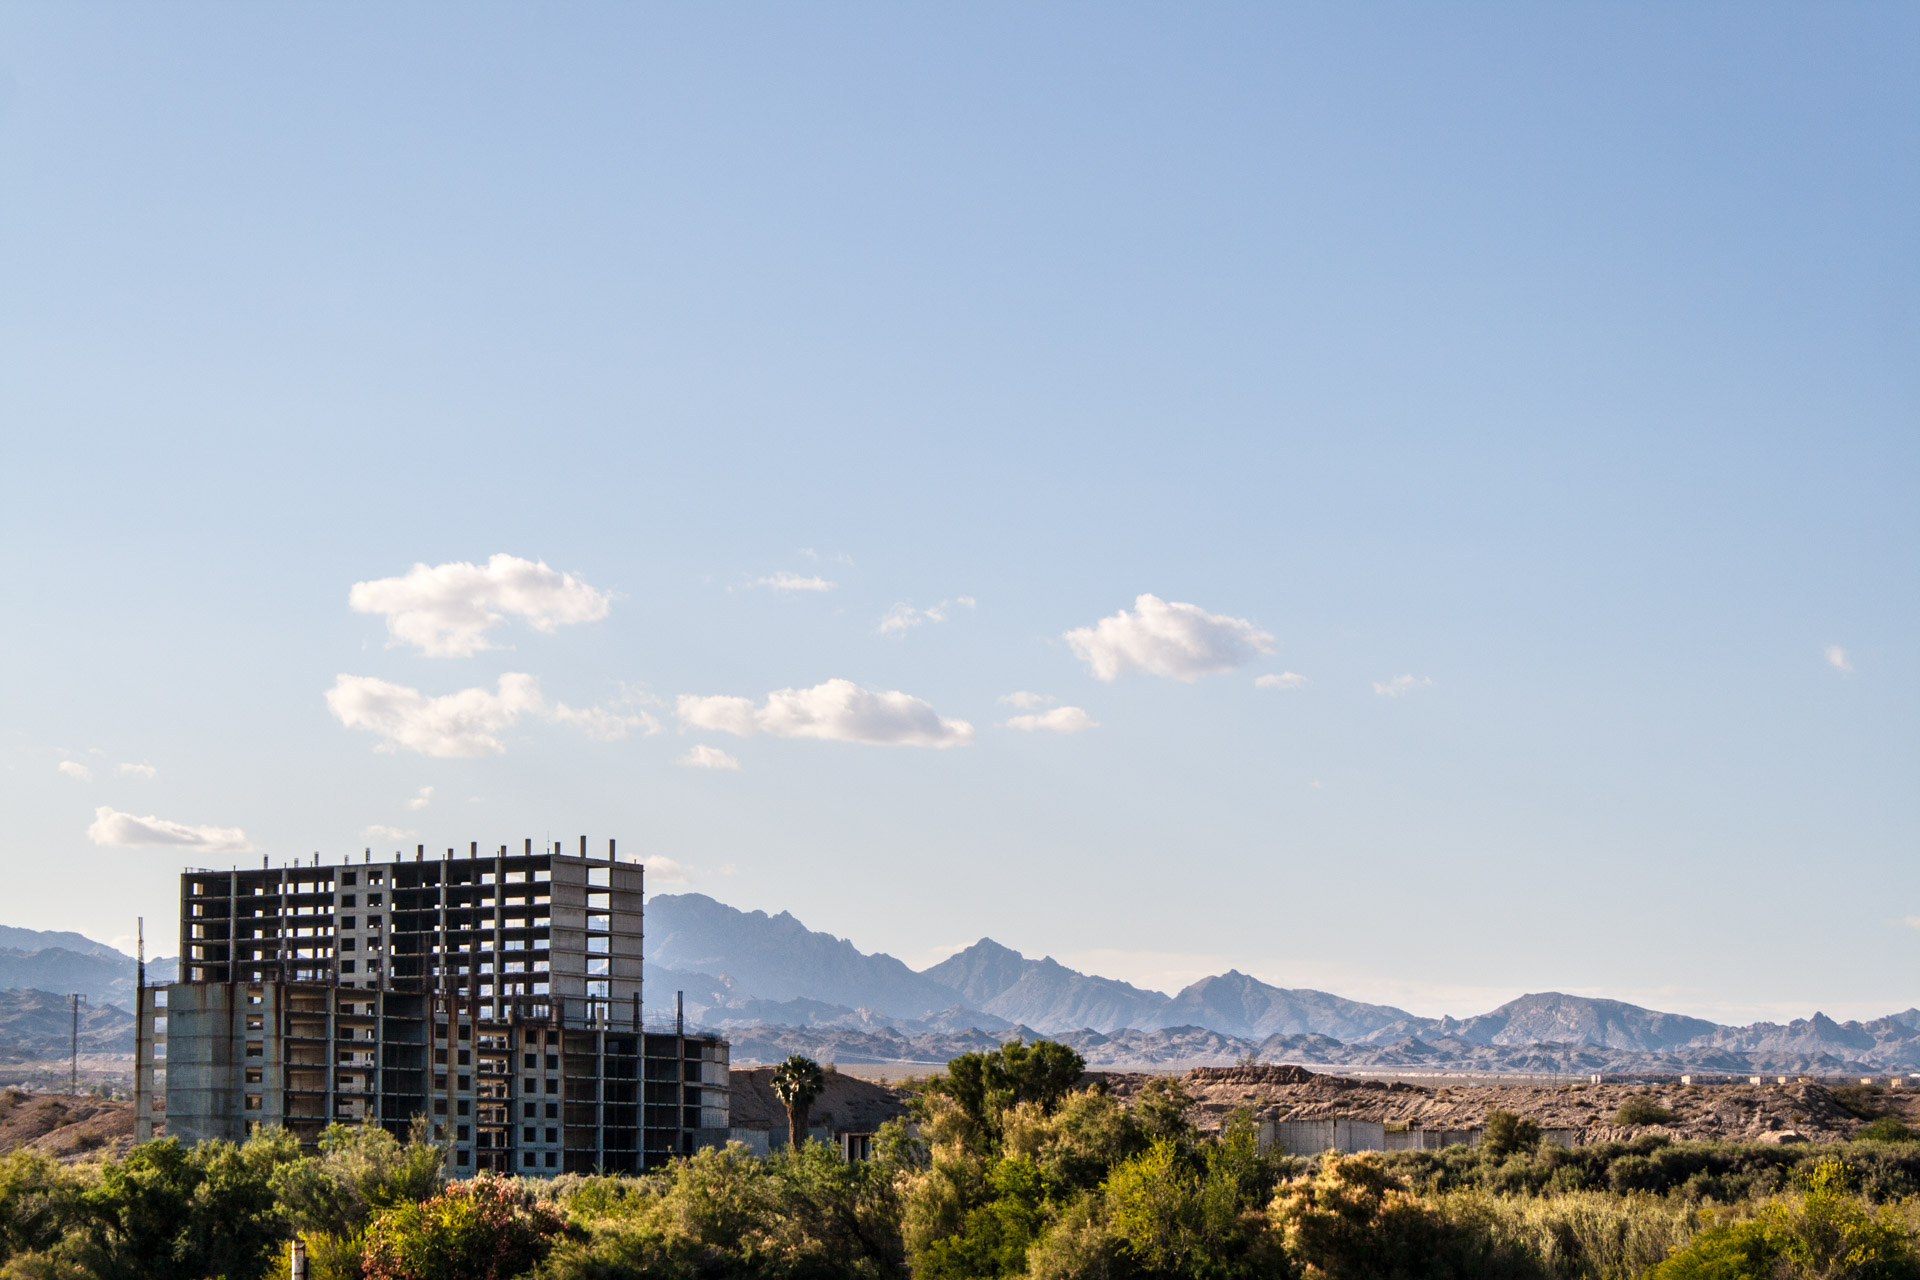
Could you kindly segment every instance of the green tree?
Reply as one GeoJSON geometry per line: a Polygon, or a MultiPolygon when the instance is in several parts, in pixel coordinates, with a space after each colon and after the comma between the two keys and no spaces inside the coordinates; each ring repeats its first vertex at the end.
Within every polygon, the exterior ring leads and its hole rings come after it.
{"type": "Polygon", "coordinates": [[[432,1140],[427,1120],[417,1118],[404,1145],[379,1126],[330,1125],[320,1137],[317,1155],[292,1161],[276,1169],[272,1185],[284,1216],[298,1231],[346,1237],[363,1230],[375,1211],[427,1200],[439,1187],[445,1150],[432,1140]]]}
{"type": "Polygon", "coordinates": [[[1148,1139],[1168,1138],[1183,1143],[1189,1140],[1192,1129],[1185,1116],[1193,1105],[1193,1100],[1172,1076],[1155,1076],[1144,1085],[1134,1100],[1131,1113],[1141,1133],[1148,1139]]]}
{"type": "Polygon", "coordinates": [[[796,1149],[806,1141],[807,1123],[811,1106],[825,1089],[824,1073],[818,1064],[810,1058],[797,1054],[791,1056],[778,1066],[772,1074],[771,1087],[788,1112],[790,1145],[796,1149]]]}
{"type": "Polygon", "coordinates": [[[1542,1135],[1538,1123],[1509,1111],[1496,1109],[1489,1112],[1486,1118],[1480,1146],[1485,1154],[1496,1159],[1515,1154],[1532,1152],[1539,1146],[1542,1135]]]}
{"type": "Polygon", "coordinates": [[[174,1138],[140,1144],[123,1161],[106,1165],[97,1183],[82,1196],[84,1223],[74,1247],[85,1270],[97,1280],[198,1280],[211,1275],[233,1280],[255,1280],[265,1272],[284,1232],[271,1185],[277,1168],[299,1157],[298,1143],[282,1129],[260,1130],[242,1146],[222,1141],[201,1142],[188,1152],[174,1138]]]}
{"type": "Polygon", "coordinates": [[[21,1149],[0,1157],[0,1265],[17,1256],[51,1249],[74,1220],[79,1209],[80,1187],[53,1159],[39,1152],[21,1149]]]}
{"type": "Polygon", "coordinates": [[[934,1088],[954,1099],[989,1142],[997,1135],[1001,1114],[1022,1103],[1032,1103],[1049,1114],[1076,1086],[1084,1074],[1084,1058],[1068,1046],[1042,1039],[1029,1046],[1016,1038],[993,1051],[966,1053],[950,1061],[945,1076],[935,1081],[934,1088]]]}

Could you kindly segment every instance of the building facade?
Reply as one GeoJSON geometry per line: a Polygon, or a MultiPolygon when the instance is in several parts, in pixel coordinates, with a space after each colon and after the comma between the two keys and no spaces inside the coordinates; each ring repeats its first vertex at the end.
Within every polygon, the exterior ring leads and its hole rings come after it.
{"type": "Polygon", "coordinates": [[[180,982],[138,992],[135,1135],[243,1140],[254,1124],[282,1125],[308,1144],[331,1122],[380,1125],[401,1138],[419,1121],[448,1146],[450,1174],[636,1171],[725,1140],[729,1126],[727,1041],[686,1033],[681,1018],[649,1019],[642,1000],[643,865],[589,855],[583,836],[578,856],[547,849],[457,854],[338,864],[185,871],[180,880],[180,982]]]}

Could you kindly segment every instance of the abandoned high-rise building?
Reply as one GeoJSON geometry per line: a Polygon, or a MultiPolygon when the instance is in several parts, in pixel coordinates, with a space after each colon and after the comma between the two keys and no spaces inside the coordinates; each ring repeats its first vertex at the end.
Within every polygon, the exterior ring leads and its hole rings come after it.
{"type": "Polygon", "coordinates": [[[642,1006],[642,864],[617,861],[613,841],[604,859],[589,857],[584,836],[577,857],[552,849],[455,854],[336,864],[186,871],[181,877],[179,982],[138,992],[136,1135],[243,1140],[254,1124],[282,1125],[308,1144],[331,1122],[378,1124],[401,1137],[422,1116],[448,1146],[450,1173],[635,1171],[727,1138],[728,1044],[716,1037],[686,1034],[679,1015],[657,1020],[642,1006]]]}

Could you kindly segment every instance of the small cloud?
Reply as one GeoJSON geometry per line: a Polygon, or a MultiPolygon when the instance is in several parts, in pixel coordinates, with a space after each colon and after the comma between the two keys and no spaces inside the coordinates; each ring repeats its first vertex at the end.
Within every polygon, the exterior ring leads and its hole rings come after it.
{"type": "Polygon", "coordinates": [[[955,602],[967,608],[972,609],[977,608],[977,602],[974,597],[962,595],[956,598],[955,602]]]}
{"type": "Polygon", "coordinates": [[[1027,691],[1018,691],[1000,696],[999,701],[1023,710],[1030,710],[1051,704],[1058,700],[1054,696],[1027,691]]]}
{"type": "Polygon", "coordinates": [[[124,776],[135,776],[151,780],[157,776],[157,769],[153,765],[142,763],[123,763],[117,765],[117,772],[124,776]]]}
{"type": "Polygon", "coordinates": [[[435,566],[418,563],[404,576],[355,583],[349,590],[349,606],[354,612],[384,614],[392,645],[409,645],[430,657],[464,657],[494,647],[485,633],[509,615],[522,617],[537,630],[550,633],[559,626],[599,620],[608,615],[612,596],[540,562],[497,553],[483,566],[465,562],[450,562],[435,566]]]}
{"type": "Polygon", "coordinates": [[[434,787],[427,785],[420,788],[415,796],[406,802],[408,809],[414,811],[423,810],[431,805],[434,787]]]}
{"type": "Polygon", "coordinates": [[[76,761],[60,761],[56,767],[61,774],[82,781],[91,781],[93,777],[92,770],[86,765],[76,761]]]}
{"type": "Polygon", "coordinates": [[[1274,637],[1246,619],[1210,613],[1191,603],[1169,602],[1144,592],[1135,599],[1133,612],[1123,609],[1091,626],[1071,630],[1063,636],[1075,654],[1088,665],[1095,678],[1109,682],[1130,669],[1190,682],[1206,674],[1227,670],[1274,651],[1274,637]]]}
{"type": "Polygon", "coordinates": [[[254,849],[241,829],[188,825],[151,816],[138,817],[101,805],[96,810],[96,819],[87,829],[87,835],[95,844],[111,847],[154,845],[183,848],[210,853],[246,852],[254,849]]]}
{"type": "Polygon", "coordinates": [[[1062,734],[1073,734],[1098,726],[1083,709],[1075,706],[1061,706],[1045,712],[1012,717],[1005,723],[1007,727],[1029,732],[1044,731],[1062,734]]]}
{"type": "Polygon", "coordinates": [[[415,832],[386,825],[376,824],[362,828],[361,834],[363,839],[383,841],[403,842],[414,837],[415,832]]]}
{"type": "Polygon", "coordinates": [[[907,603],[897,603],[883,617],[878,626],[879,633],[885,635],[900,635],[913,628],[928,623],[938,623],[946,621],[954,605],[958,604],[971,609],[975,604],[974,598],[962,596],[954,600],[943,600],[935,605],[920,610],[907,603]]]}
{"type": "Polygon", "coordinates": [[[1850,676],[1854,669],[1850,658],[1845,649],[1838,645],[1828,645],[1823,652],[1827,663],[1845,676],[1850,676]]]}
{"type": "Polygon", "coordinates": [[[528,715],[579,728],[595,738],[614,741],[632,732],[659,732],[659,722],[644,712],[625,714],[601,707],[579,709],[546,702],[536,678],[523,672],[501,675],[494,691],[479,686],[434,698],[412,688],[369,677],[340,674],[325,697],[328,707],[344,726],[374,733],[382,739],[375,749],[387,753],[403,748],[439,758],[468,758],[503,753],[505,748],[498,735],[528,715]]]}
{"type": "Polygon", "coordinates": [[[653,716],[643,711],[628,713],[618,712],[605,707],[573,708],[557,702],[548,717],[554,722],[578,727],[590,737],[600,741],[616,741],[636,732],[649,735],[661,732],[662,728],[653,716]]]}
{"type": "Polygon", "coordinates": [[[738,771],[741,767],[739,760],[724,750],[707,745],[701,744],[693,747],[679,759],[679,763],[693,767],[738,771]]]}
{"type": "Polygon", "coordinates": [[[795,591],[824,592],[834,590],[837,584],[818,576],[805,576],[788,572],[780,572],[754,580],[754,585],[781,591],[795,591]]]}
{"type": "Polygon", "coordinates": [[[681,695],[675,708],[680,721],[691,727],[748,736],[759,733],[786,738],[807,738],[877,745],[947,747],[969,743],[975,734],[971,723],[943,718],[925,701],[902,692],[869,690],[844,679],[832,679],[808,689],[789,688],[770,693],[758,707],[746,697],[681,695]]]}
{"type": "Polygon", "coordinates": [[[646,857],[643,864],[645,879],[650,885],[687,885],[690,881],[689,871],[685,867],[674,859],[663,857],[646,857]]]}
{"type": "Polygon", "coordinates": [[[1323,785],[1321,781],[1317,780],[1314,780],[1309,783],[1310,789],[1322,789],[1323,785]]]}
{"type": "Polygon", "coordinates": [[[1920,930],[1920,915],[1909,915],[1904,918],[1902,923],[1907,927],[1920,930]]]}
{"type": "Polygon", "coordinates": [[[1256,688],[1291,690],[1301,688],[1310,681],[1302,674],[1290,672],[1270,673],[1257,677],[1254,682],[1256,688]]]}
{"type": "Polygon", "coordinates": [[[1403,674],[1382,682],[1373,682],[1373,689],[1377,695],[1388,697],[1400,697],[1432,685],[1432,678],[1424,677],[1417,678],[1410,674],[1403,674]]]}

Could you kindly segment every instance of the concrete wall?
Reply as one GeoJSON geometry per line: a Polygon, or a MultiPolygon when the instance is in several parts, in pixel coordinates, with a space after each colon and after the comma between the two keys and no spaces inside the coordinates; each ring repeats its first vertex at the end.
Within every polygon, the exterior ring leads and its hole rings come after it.
{"type": "MultiPolygon", "coordinates": [[[[1278,1150],[1287,1155],[1312,1156],[1330,1151],[1352,1153],[1376,1151],[1439,1150],[1455,1145],[1478,1146],[1484,1130],[1480,1127],[1452,1130],[1409,1128],[1389,1131],[1383,1123],[1340,1117],[1322,1117],[1296,1120],[1267,1120],[1260,1125],[1259,1142],[1262,1151],[1278,1150]]],[[[1577,1131],[1570,1129],[1543,1129],[1542,1142],[1569,1148],[1577,1143],[1577,1131]]]]}

